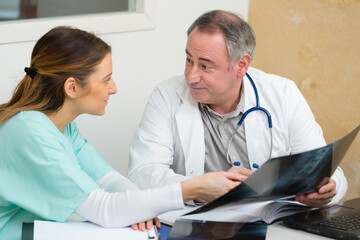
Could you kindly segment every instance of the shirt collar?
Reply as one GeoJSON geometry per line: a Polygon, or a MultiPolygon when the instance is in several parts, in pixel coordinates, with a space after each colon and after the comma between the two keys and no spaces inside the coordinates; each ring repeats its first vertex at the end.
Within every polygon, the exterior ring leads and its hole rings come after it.
{"type": "Polygon", "coordinates": [[[240,96],[241,96],[238,104],[237,105],[235,110],[231,112],[224,115],[221,115],[214,111],[206,104],[200,103],[199,101],[199,107],[202,112],[206,111],[211,114],[218,116],[224,119],[226,118],[227,119],[238,116],[244,112],[245,103],[244,90],[243,83],[240,90],[240,96]]]}

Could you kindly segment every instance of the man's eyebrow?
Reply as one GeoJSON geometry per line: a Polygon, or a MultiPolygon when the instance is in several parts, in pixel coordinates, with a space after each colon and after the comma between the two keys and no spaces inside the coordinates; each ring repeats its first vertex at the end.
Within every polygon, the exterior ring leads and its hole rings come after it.
{"type": "Polygon", "coordinates": [[[213,64],[215,63],[211,60],[206,58],[199,58],[200,61],[203,61],[213,64]]]}
{"type": "Polygon", "coordinates": [[[112,73],[110,73],[108,74],[101,79],[104,79],[112,75],[112,73]]]}
{"type": "Polygon", "coordinates": [[[191,57],[193,56],[189,53],[187,49],[185,49],[186,54],[190,56],[191,57]]]}
{"type": "MultiPolygon", "coordinates": [[[[213,64],[215,63],[211,60],[206,58],[199,58],[200,61],[203,61],[208,62],[212,64],[213,64]]],[[[186,54],[190,56],[191,57],[193,56],[185,49],[186,54]]]]}

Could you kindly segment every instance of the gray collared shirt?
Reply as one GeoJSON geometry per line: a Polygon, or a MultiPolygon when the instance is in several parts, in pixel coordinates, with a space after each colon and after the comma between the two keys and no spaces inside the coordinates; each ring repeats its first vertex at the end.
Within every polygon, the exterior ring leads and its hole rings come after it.
{"type": "MultiPolygon", "coordinates": [[[[226,158],[226,154],[230,139],[236,126],[243,114],[244,110],[244,98],[241,98],[235,110],[225,115],[221,115],[214,111],[206,104],[199,103],[199,107],[201,114],[204,126],[205,150],[205,172],[220,171],[227,171],[232,165],[227,162],[226,158]]],[[[244,126],[244,121],[235,135],[230,147],[229,156],[232,162],[240,161],[241,165],[240,166],[250,169],[246,145],[244,126]]],[[[243,97],[243,90],[241,90],[241,94],[243,97]]]]}

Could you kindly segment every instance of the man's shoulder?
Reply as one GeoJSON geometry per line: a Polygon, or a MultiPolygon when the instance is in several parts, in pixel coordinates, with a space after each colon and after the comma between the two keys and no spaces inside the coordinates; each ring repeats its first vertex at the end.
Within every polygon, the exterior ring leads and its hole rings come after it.
{"type": "Polygon", "coordinates": [[[186,81],[184,75],[179,75],[166,80],[162,82],[157,85],[156,86],[151,96],[151,100],[149,101],[163,101],[173,106],[179,106],[183,104],[184,103],[189,103],[193,104],[198,102],[196,102],[192,99],[190,91],[186,81]]]}
{"type": "Polygon", "coordinates": [[[168,89],[176,89],[183,86],[185,82],[185,79],[183,75],[177,75],[179,76],[175,76],[161,82],[156,86],[157,88],[168,89]]]}
{"type": "Polygon", "coordinates": [[[266,72],[255,68],[250,67],[248,70],[248,72],[251,76],[255,76],[252,78],[256,81],[257,80],[265,80],[269,81],[270,80],[277,83],[289,84],[293,84],[294,82],[291,80],[285,77],[280,76],[275,74],[269,73],[266,72]]]}
{"type": "Polygon", "coordinates": [[[174,101],[178,101],[181,97],[181,99],[186,98],[188,91],[189,91],[187,86],[186,81],[183,75],[179,75],[166,80],[160,83],[156,86],[153,94],[157,95],[158,94],[162,95],[163,97],[166,96],[174,101]]]}
{"type": "Polygon", "coordinates": [[[269,87],[274,88],[279,90],[282,88],[286,88],[290,87],[291,88],[296,86],[295,82],[287,78],[277,75],[265,72],[261,70],[254,68],[249,68],[248,71],[249,74],[252,78],[257,86],[262,87],[269,87]]]}

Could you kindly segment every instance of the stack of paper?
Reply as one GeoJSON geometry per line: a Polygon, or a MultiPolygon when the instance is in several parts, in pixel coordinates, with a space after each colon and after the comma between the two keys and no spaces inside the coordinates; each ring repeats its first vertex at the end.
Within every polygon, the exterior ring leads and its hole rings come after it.
{"type": "Polygon", "coordinates": [[[130,240],[153,239],[157,239],[155,227],[150,230],[141,231],[139,230],[136,231],[129,227],[123,228],[104,228],[92,223],[88,222],[68,222],[62,223],[46,221],[34,221],[34,240],[46,240],[50,239],[55,240],[83,240],[100,240],[98,239],[114,240],[125,239],[130,240]]]}

